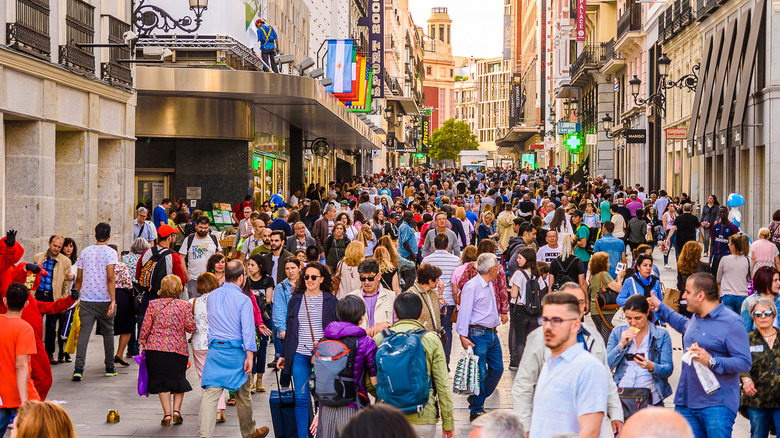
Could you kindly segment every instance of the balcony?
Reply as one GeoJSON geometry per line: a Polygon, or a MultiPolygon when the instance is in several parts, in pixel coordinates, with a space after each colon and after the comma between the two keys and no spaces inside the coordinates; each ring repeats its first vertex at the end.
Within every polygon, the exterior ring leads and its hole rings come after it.
{"type": "Polygon", "coordinates": [[[686,29],[688,25],[693,22],[693,14],[690,2],[689,0],[676,0],[659,18],[659,38],[662,44],[667,43],[686,29]]]}
{"type": "Polygon", "coordinates": [[[628,8],[620,17],[617,24],[617,40],[621,46],[623,41],[628,35],[630,33],[642,31],[642,4],[631,4],[628,8]]]}
{"type": "MultiPolygon", "coordinates": [[[[128,87],[132,86],[132,72],[130,68],[120,63],[119,60],[124,59],[129,59],[131,55],[129,47],[111,47],[109,50],[109,62],[101,63],[101,79],[114,84],[123,85],[128,87]]],[[[131,29],[130,25],[112,16],[107,16],[108,26],[108,42],[114,44],[124,44],[123,34],[131,29]]]]}
{"type": "Polygon", "coordinates": [[[78,44],[89,44],[94,42],[94,6],[81,0],[67,0],[66,27],[66,44],[60,46],[59,55],[59,63],[68,67],[82,70],[91,73],[95,73],[95,59],[92,47],[82,48],[78,47],[78,44]]]}
{"type": "Polygon", "coordinates": [[[605,53],[606,61],[602,68],[602,72],[608,74],[614,74],[626,65],[626,60],[620,51],[615,50],[615,39],[613,38],[605,44],[605,53]]]}
{"type": "Polygon", "coordinates": [[[51,57],[51,45],[49,33],[49,7],[48,0],[16,0],[16,11],[17,21],[13,23],[7,23],[7,45],[14,49],[48,61],[51,57]]]}
{"type": "Polygon", "coordinates": [[[578,56],[574,63],[572,63],[570,73],[571,81],[571,85],[575,86],[578,81],[588,80],[582,76],[587,68],[598,69],[606,63],[607,61],[606,51],[607,43],[584,43],[583,50],[578,56]]]}

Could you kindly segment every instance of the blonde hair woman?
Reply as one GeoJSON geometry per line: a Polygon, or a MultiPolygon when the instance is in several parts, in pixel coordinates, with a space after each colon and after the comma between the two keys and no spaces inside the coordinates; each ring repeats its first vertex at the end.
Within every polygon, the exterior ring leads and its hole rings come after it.
{"type": "Polygon", "coordinates": [[[578,239],[576,234],[564,234],[561,240],[560,251],[560,255],[551,262],[550,269],[549,284],[552,284],[551,291],[556,291],[563,284],[567,281],[572,281],[578,283],[582,288],[584,292],[588,290],[585,280],[585,269],[582,260],[574,255],[573,250],[578,239]],[[564,281],[567,277],[569,279],[564,281]]]}
{"type": "Polygon", "coordinates": [[[374,252],[374,257],[379,264],[379,271],[382,278],[380,284],[386,289],[394,291],[398,296],[401,292],[398,273],[398,269],[392,260],[390,252],[383,246],[378,246],[374,252]]]}
{"type": "Polygon", "coordinates": [[[189,352],[186,334],[194,332],[196,327],[190,302],[178,299],[183,289],[181,279],[175,275],[168,275],[162,279],[158,295],[162,298],[150,301],[138,338],[140,347],[145,355],[148,378],[148,391],[152,394],[158,394],[164,413],[161,425],[170,426],[172,419],[175,424],[181,424],[183,420],[180,411],[183,400],[184,393],[193,390],[186,377],[189,352]],[[173,394],[173,410],[171,406],[171,394],[173,394]]]}
{"type": "Polygon", "coordinates": [[[469,241],[467,242],[461,242],[461,247],[464,247],[470,243],[471,236],[475,233],[474,225],[466,217],[466,212],[465,208],[461,206],[456,208],[456,217],[461,221],[466,237],[469,241]]]}
{"type": "Polygon", "coordinates": [[[758,235],[759,238],[752,243],[750,250],[752,263],[753,263],[753,275],[762,266],[769,266],[777,269],[780,268],[780,254],[776,245],[770,241],[771,233],[768,228],[760,228],[758,235]]]}
{"type": "Polygon", "coordinates": [[[365,258],[373,255],[375,244],[376,246],[376,240],[373,232],[368,224],[363,224],[360,231],[357,236],[356,240],[364,244],[365,250],[365,258]]]}
{"type": "Polygon", "coordinates": [[[51,402],[39,401],[28,401],[21,406],[18,411],[11,434],[11,438],[38,438],[42,437],[63,438],[77,438],[72,422],[67,413],[62,407],[51,402]]]}
{"type": "Polygon", "coordinates": [[[354,241],[347,246],[344,257],[338,264],[334,277],[334,282],[339,284],[338,289],[334,291],[339,301],[349,293],[361,287],[357,268],[360,263],[365,257],[365,247],[363,243],[359,241],[354,241]]]}

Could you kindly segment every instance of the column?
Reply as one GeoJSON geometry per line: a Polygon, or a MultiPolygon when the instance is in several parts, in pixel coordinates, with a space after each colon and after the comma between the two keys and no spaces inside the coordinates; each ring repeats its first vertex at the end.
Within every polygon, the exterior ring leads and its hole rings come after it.
{"type": "MultiPolygon", "coordinates": [[[[59,131],[56,134],[55,149],[56,171],[55,206],[58,213],[55,217],[54,229],[57,233],[74,239],[79,249],[94,243],[94,227],[97,223],[96,219],[98,214],[97,189],[97,152],[98,138],[97,134],[84,131],[73,132],[59,131]]],[[[105,204],[110,204],[111,200],[107,199],[105,204]]]]}
{"type": "Polygon", "coordinates": [[[55,151],[55,124],[46,122],[5,121],[5,226],[18,231],[17,239],[26,249],[28,253],[34,253],[45,247],[49,237],[55,230],[55,151]]]}
{"type": "Polygon", "coordinates": [[[112,243],[116,244],[120,250],[129,249],[132,237],[129,218],[133,217],[132,206],[127,195],[128,187],[132,190],[133,178],[133,167],[128,168],[128,142],[120,139],[98,139],[97,182],[97,199],[101,201],[93,219],[95,223],[105,222],[110,224],[112,233],[112,243]]]}

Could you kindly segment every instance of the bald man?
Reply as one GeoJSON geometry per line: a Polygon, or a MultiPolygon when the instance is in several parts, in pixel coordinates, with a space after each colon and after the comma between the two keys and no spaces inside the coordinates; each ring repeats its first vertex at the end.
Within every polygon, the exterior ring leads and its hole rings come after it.
{"type": "Polygon", "coordinates": [[[693,438],[694,435],[690,426],[683,416],[671,409],[655,407],[651,407],[640,410],[626,421],[620,438],[693,438]]]}

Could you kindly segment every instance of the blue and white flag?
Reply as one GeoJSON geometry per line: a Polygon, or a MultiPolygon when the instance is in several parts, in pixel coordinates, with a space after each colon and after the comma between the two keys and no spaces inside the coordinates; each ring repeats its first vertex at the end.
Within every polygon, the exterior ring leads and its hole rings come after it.
{"type": "Polygon", "coordinates": [[[327,65],[326,77],[332,79],[333,84],[326,87],[326,90],[332,93],[350,93],[352,90],[352,66],[353,40],[328,40],[327,65]]]}

